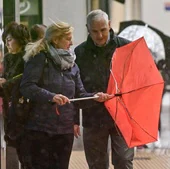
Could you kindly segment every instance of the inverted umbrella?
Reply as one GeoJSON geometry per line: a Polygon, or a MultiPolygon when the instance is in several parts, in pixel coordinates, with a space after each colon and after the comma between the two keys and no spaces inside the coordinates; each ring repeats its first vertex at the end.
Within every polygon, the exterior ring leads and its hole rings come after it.
{"type": "Polygon", "coordinates": [[[105,105],[114,120],[126,142],[129,147],[132,147],[156,141],[158,132],[158,124],[160,112],[160,107],[162,98],[162,94],[164,83],[162,78],[156,66],[149,50],[145,41],[143,37],[122,47],[117,48],[112,58],[111,74],[110,75],[107,92],[109,94],[116,94],[117,96],[105,102],[105,105]]]}

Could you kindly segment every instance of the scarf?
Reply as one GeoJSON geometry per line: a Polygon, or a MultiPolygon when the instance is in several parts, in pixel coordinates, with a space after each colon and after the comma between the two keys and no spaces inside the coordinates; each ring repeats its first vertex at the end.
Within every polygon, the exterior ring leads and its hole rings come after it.
{"type": "Polygon", "coordinates": [[[61,70],[65,70],[69,69],[74,66],[76,57],[76,55],[74,54],[75,53],[69,50],[59,49],[54,48],[52,45],[49,45],[49,52],[55,64],[57,64],[61,66],[61,70]]]}

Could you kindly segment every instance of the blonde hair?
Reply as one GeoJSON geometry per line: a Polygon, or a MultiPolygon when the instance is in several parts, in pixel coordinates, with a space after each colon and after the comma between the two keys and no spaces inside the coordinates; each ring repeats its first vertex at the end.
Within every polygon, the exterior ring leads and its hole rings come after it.
{"type": "Polygon", "coordinates": [[[72,32],[73,32],[73,27],[71,27],[68,23],[62,22],[58,22],[60,23],[55,23],[49,26],[46,31],[45,34],[44,40],[45,38],[48,43],[52,43],[52,40],[55,38],[59,39],[63,37],[72,32]]]}
{"type": "Polygon", "coordinates": [[[48,50],[49,44],[52,44],[54,39],[59,39],[59,40],[63,38],[64,36],[68,35],[68,34],[73,32],[74,28],[67,23],[60,21],[61,22],[54,23],[47,27],[47,28],[45,32],[44,38],[34,43],[30,43],[26,46],[25,51],[26,49],[26,53],[23,58],[24,58],[25,61],[28,61],[30,57],[30,56],[34,56],[38,53],[43,50],[48,50]]]}

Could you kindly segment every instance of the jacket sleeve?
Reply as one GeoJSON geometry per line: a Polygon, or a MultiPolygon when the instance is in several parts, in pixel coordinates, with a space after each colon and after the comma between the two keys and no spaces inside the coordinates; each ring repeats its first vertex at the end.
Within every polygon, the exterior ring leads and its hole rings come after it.
{"type": "Polygon", "coordinates": [[[40,87],[39,86],[39,82],[41,78],[45,78],[43,77],[43,73],[45,65],[46,57],[44,53],[39,53],[32,58],[26,63],[22,79],[20,87],[20,90],[23,96],[29,99],[34,102],[38,102],[43,103],[51,102],[55,94],[56,93],[52,93],[49,91],[40,87]]]}

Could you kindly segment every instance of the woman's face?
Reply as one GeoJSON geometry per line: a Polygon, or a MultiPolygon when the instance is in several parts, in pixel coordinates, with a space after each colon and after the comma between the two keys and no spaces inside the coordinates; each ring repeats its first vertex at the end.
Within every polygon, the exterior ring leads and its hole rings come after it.
{"type": "Polygon", "coordinates": [[[67,34],[67,35],[63,37],[59,40],[56,39],[54,42],[55,47],[58,49],[62,49],[69,50],[71,45],[73,45],[72,40],[72,33],[71,33],[67,34]]]}
{"type": "Polygon", "coordinates": [[[6,46],[8,50],[9,53],[15,54],[21,51],[22,48],[17,41],[18,40],[16,40],[10,35],[9,34],[6,38],[6,46]]]}

